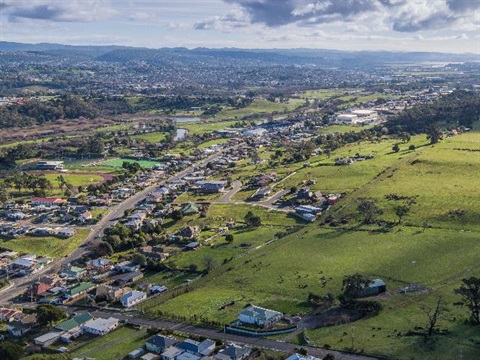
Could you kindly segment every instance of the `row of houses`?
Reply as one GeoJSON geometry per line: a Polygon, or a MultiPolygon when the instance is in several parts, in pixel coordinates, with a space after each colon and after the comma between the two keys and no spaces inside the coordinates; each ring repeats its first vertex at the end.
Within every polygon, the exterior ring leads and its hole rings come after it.
{"type": "Polygon", "coordinates": [[[208,339],[200,341],[193,340],[188,338],[180,341],[173,337],[158,334],[147,340],[144,346],[133,351],[126,356],[130,359],[153,360],[207,360],[241,360],[247,358],[250,354],[252,350],[248,347],[238,345],[234,343],[228,343],[224,348],[217,350],[215,341],[208,339]]]}

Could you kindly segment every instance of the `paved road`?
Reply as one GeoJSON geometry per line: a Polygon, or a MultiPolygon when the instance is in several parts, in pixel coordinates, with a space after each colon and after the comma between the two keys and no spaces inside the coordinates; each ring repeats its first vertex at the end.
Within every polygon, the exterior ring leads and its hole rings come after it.
{"type": "MultiPolygon", "coordinates": [[[[22,294],[41,276],[46,276],[55,274],[66,264],[70,263],[84,255],[94,248],[94,244],[97,237],[101,235],[105,229],[113,225],[117,220],[117,218],[123,217],[124,211],[135,206],[135,204],[146,197],[146,195],[164,183],[165,181],[148,187],[137,193],[110,209],[109,213],[104,216],[98,223],[91,227],[91,232],[84,240],[82,244],[65,257],[54,261],[39,272],[25,277],[13,279],[14,286],[8,289],[0,290],[0,304],[8,304],[10,300],[22,294]]],[[[177,180],[191,172],[194,167],[201,167],[221,155],[223,150],[212,155],[166,179],[167,182],[177,180]]]]}
{"type": "Polygon", "coordinates": [[[268,207],[273,205],[272,204],[276,201],[281,198],[288,193],[289,193],[289,190],[285,189],[279,191],[265,201],[258,202],[259,205],[268,206],[268,207]]]}
{"type": "Polygon", "coordinates": [[[227,203],[231,202],[232,197],[240,190],[242,185],[241,181],[237,180],[235,180],[233,184],[232,189],[230,190],[226,193],[218,200],[215,202],[220,203],[227,203]]]}
{"type": "MultiPolygon", "coordinates": [[[[238,335],[229,334],[212,329],[203,328],[181,323],[177,323],[169,321],[154,319],[147,319],[132,315],[126,315],[104,311],[91,311],[91,314],[96,317],[109,317],[113,316],[122,320],[126,320],[130,323],[137,325],[149,326],[180,331],[192,335],[197,335],[215,339],[220,339],[224,341],[231,341],[239,344],[243,344],[255,347],[259,347],[287,353],[294,353],[299,346],[294,344],[262,338],[252,337],[246,337],[238,335]]],[[[376,358],[366,356],[343,353],[342,352],[330,351],[314,347],[306,346],[300,346],[307,350],[309,354],[322,359],[328,353],[333,353],[337,360],[371,360],[376,358]]]]}

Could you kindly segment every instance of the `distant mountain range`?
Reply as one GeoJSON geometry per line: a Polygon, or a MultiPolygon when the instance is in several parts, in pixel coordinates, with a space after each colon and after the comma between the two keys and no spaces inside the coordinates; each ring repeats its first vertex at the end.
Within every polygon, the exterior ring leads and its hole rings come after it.
{"type": "Polygon", "coordinates": [[[346,51],[318,49],[251,49],[223,48],[219,49],[201,48],[190,49],[184,48],[168,48],[152,49],[139,47],[115,46],[76,46],[48,43],[30,44],[0,41],[0,52],[9,54],[9,58],[15,57],[14,53],[30,53],[30,55],[40,55],[50,57],[68,57],[73,59],[125,63],[137,61],[143,61],[154,64],[161,64],[175,62],[187,62],[220,61],[224,63],[230,61],[235,64],[244,61],[268,64],[291,65],[305,65],[309,64],[323,66],[339,67],[368,66],[390,63],[448,62],[459,62],[480,61],[480,56],[475,54],[460,54],[417,52],[358,51],[346,51]]]}

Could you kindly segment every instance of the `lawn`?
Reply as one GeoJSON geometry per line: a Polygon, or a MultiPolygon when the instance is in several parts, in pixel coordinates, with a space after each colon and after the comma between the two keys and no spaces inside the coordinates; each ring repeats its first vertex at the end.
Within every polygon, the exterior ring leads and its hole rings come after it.
{"type": "Polygon", "coordinates": [[[143,330],[136,330],[126,326],[104,336],[95,339],[80,347],[71,353],[72,357],[83,357],[93,358],[100,360],[115,360],[124,358],[130,352],[144,345],[145,341],[152,337],[143,330]]]}
{"type": "Polygon", "coordinates": [[[139,163],[141,167],[147,168],[151,168],[153,165],[158,164],[158,161],[143,160],[123,159],[119,159],[121,158],[118,159],[108,160],[101,163],[102,166],[118,167],[121,168],[123,163],[124,162],[128,162],[132,163],[135,162],[139,163]]]}
{"type": "Polygon", "coordinates": [[[151,132],[147,133],[132,135],[131,138],[136,139],[141,139],[154,143],[158,143],[164,140],[166,137],[168,133],[164,132],[151,132]]]}
{"type": "Polygon", "coordinates": [[[15,239],[0,241],[0,246],[10,250],[26,253],[49,256],[57,258],[68,254],[79,246],[91,231],[88,229],[83,229],[77,228],[76,234],[70,238],[66,239],[62,239],[55,237],[44,237],[22,236],[15,239]]]}
{"type": "Polygon", "coordinates": [[[45,174],[45,178],[49,179],[54,187],[55,188],[59,188],[57,179],[60,175],[64,177],[66,181],[74,186],[86,186],[103,181],[104,178],[100,175],[89,173],[62,173],[60,174],[45,174]]]}

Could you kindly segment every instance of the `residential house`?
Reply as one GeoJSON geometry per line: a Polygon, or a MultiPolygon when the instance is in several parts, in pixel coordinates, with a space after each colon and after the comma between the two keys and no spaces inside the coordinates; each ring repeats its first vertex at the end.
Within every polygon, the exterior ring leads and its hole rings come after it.
{"type": "Polygon", "coordinates": [[[166,259],[169,255],[168,253],[163,253],[163,248],[155,246],[147,246],[140,248],[140,253],[142,253],[148,259],[150,259],[156,261],[162,261],[166,259]]]}
{"type": "Polygon", "coordinates": [[[31,200],[31,205],[34,206],[38,206],[42,205],[48,207],[61,205],[62,204],[66,201],[58,197],[54,196],[55,197],[32,197],[31,200]]]}
{"type": "Polygon", "coordinates": [[[86,272],[86,270],[82,268],[80,268],[76,266],[70,265],[70,266],[62,270],[60,274],[60,277],[70,280],[77,280],[84,276],[86,272]]]}
{"type": "Polygon", "coordinates": [[[120,288],[102,284],[103,285],[99,285],[96,289],[96,298],[99,299],[105,298],[108,301],[112,302],[117,300],[123,295],[131,291],[131,288],[127,287],[120,288]]]}
{"type": "Polygon", "coordinates": [[[126,261],[119,263],[114,266],[114,270],[118,272],[126,273],[127,272],[134,272],[139,270],[140,268],[140,266],[129,261],[126,261]]]}
{"type": "Polygon", "coordinates": [[[143,273],[139,271],[134,271],[136,272],[130,272],[113,276],[109,279],[113,280],[113,284],[117,285],[118,286],[124,286],[127,284],[135,283],[136,282],[143,278],[143,273]]]}
{"type": "Polygon", "coordinates": [[[182,354],[184,351],[173,346],[171,346],[165,350],[161,355],[163,360],[176,360],[178,356],[182,354]]]}
{"type": "Polygon", "coordinates": [[[108,270],[112,267],[111,262],[112,261],[108,259],[99,258],[91,260],[90,260],[86,262],[87,269],[91,270],[95,270],[101,272],[107,271],[108,270]]]}
{"type": "Polygon", "coordinates": [[[146,353],[140,357],[140,360],[160,360],[161,358],[161,356],[156,354],[150,353],[146,353]]]}
{"type": "Polygon", "coordinates": [[[175,236],[183,238],[187,238],[190,239],[199,235],[200,229],[199,227],[195,226],[186,226],[176,233],[175,232],[175,236]]]}
{"type": "Polygon", "coordinates": [[[84,332],[95,335],[104,335],[116,329],[119,325],[119,320],[115,318],[111,317],[107,319],[99,318],[90,320],[80,326],[84,332]]]}
{"type": "Polygon", "coordinates": [[[172,337],[160,335],[156,335],[146,341],[145,346],[146,350],[151,352],[160,353],[164,352],[166,349],[172,346],[177,343],[176,339],[172,337]]]}
{"type": "Polygon", "coordinates": [[[73,228],[61,228],[57,233],[57,235],[63,238],[69,238],[76,234],[76,230],[73,228]]]}
{"type": "Polygon", "coordinates": [[[201,342],[195,341],[190,339],[186,339],[186,340],[179,342],[176,347],[183,350],[188,353],[199,356],[209,356],[214,351],[215,347],[215,342],[209,339],[204,340],[201,342]]]}
{"type": "Polygon", "coordinates": [[[35,345],[43,347],[47,347],[51,345],[57,341],[60,338],[61,334],[60,332],[49,332],[47,333],[35,338],[33,341],[35,345]]]}
{"type": "Polygon", "coordinates": [[[283,315],[281,312],[276,311],[260,307],[254,305],[250,305],[239,313],[238,317],[238,321],[242,323],[255,325],[263,327],[270,327],[275,323],[280,320],[283,315]]]}
{"type": "Polygon", "coordinates": [[[296,353],[294,353],[285,360],[319,360],[321,359],[308,355],[303,355],[296,353]]]}
{"type": "Polygon", "coordinates": [[[185,352],[177,356],[176,360],[200,360],[201,357],[198,355],[187,352],[185,352]]]}
{"type": "Polygon", "coordinates": [[[226,348],[221,350],[218,354],[218,355],[214,357],[214,360],[226,360],[224,356],[227,356],[229,360],[241,360],[247,358],[250,354],[252,349],[246,346],[243,347],[239,345],[233,343],[229,343],[226,348]]]}
{"type": "Polygon", "coordinates": [[[79,215],[78,220],[79,222],[84,223],[90,220],[92,220],[93,217],[89,210],[79,215]]]}
{"type": "Polygon", "coordinates": [[[16,337],[20,337],[24,335],[26,333],[32,330],[32,329],[37,323],[37,319],[35,314],[29,314],[31,315],[27,315],[20,319],[10,322],[7,326],[7,330],[12,336],[16,337]]]}
{"type": "Polygon", "coordinates": [[[120,301],[122,305],[123,306],[128,308],[134,306],[139,303],[143,301],[147,298],[147,294],[145,292],[133,290],[125,294],[120,297],[120,301]]]}
{"type": "Polygon", "coordinates": [[[196,214],[199,212],[199,208],[196,204],[192,203],[186,203],[181,207],[180,212],[185,216],[196,214]]]}
{"type": "Polygon", "coordinates": [[[75,300],[83,296],[89,291],[95,288],[96,286],[95,284],[87,282],[83,282],[75,285],[67,289],[66,290],[64,294],[65,298],[69,300],[75,300]]]}
{"type": "Polygon", "coordinates": [[[93,317],[90,313],[86,313],[78,314],[71,318],[60,323],[53,327],[54,330],[57,330],[61,332],[70,332],[81,328],[81,325],[93,319],[93,317]]]}
{"type": "Polygon", "coordinates": [[[17,319],[22,316],[22,312],[20,310],[16,309],[1,308],[0,311],[0,322],[6,322],[8,323],[17,319]]]}
{"type": "Polygon", "coordinates": [[[38,281],[33,284],[30,291],[30,298],[38,300],[40,297],[53,287],[52,285],[38,281]]]}
{"type": "Polygon", "coordinates": [[[227,182],[225,181],[200,181],[195,184],[200,187],[200,192],[207,194],[214,194],[219,193],[224,191],[227,184],[227,182]]]}

